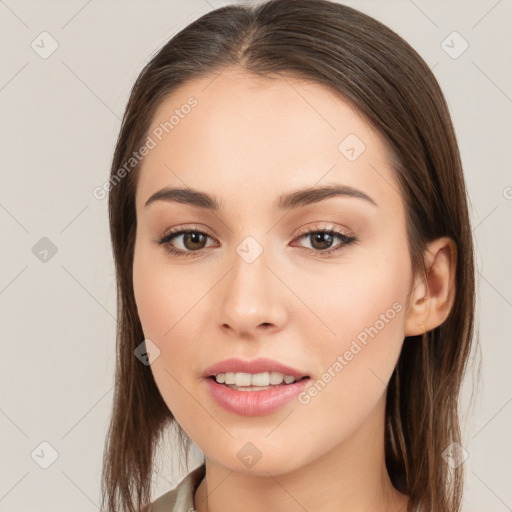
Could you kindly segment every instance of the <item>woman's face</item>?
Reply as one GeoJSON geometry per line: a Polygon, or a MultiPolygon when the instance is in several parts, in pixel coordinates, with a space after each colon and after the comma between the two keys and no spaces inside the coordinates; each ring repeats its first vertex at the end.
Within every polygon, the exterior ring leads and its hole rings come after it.
{"type": "MultiPolygon", "coordinates": [[[[320,85],[289,78],[264,79],[230,68],[217,76],[188,82],[163,102],[152,121],[136,192],[137,226],[133,272],[135,298],[144,334],[161,351],[150,366],[162,396],[177,421],[210,460],[230,470],[254,474],[285,473],[332,454],[383,443],[385,391],[401,349],[412,276],[406,233],[406,214],[389,153],[381,137],[344,100],[320,85]],[[233,390],[205,374],[212,365],[232,358],[250,362],[263,357],[295,369],[298,377],[310,377],[295,384],[282,383],[264,391],[233,390]],[[145,205],[148,199],[163,188],[194,190],[211,198],[193,198],[184,194],[157,198],[145,205]],[[339,186],[341,194],[304,193],[300,190],[339,186]],[[167,237],[167,246],[156,242],[174,229],[174,238],[167,237]]],[[[273,366],[236,367],[228,363],[223,372],[261,374],[273,366]]],[[[237,376],[237,384],[245,386],[253,377],[237,376]]],[[[267,383],[260,375],[254,382],[267,383]]]]}

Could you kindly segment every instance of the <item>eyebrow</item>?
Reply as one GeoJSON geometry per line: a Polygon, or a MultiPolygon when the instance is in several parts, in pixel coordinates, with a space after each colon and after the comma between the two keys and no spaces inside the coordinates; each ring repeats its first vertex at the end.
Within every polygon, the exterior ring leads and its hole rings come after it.
{"type": "MultiPolygon", "coordinates": [[[[360,190],[346,185],[337,184],[322,186],[305,188],[286,195],[281,195],[273,206],[279,210],[289,210],[294,209],[321,201],[336,196],[351,197],[361,199],[375,206],[379,205],[369,196],[360,190]]],[[[165,187],[152,194],[145,203],[145,207],[156,201],[163,201],[176,202],[189,205],[207,210],[216,211],[220,210],[220,204],[214,197],[200,191],[189,188],[173,188],[165,187]]]]}

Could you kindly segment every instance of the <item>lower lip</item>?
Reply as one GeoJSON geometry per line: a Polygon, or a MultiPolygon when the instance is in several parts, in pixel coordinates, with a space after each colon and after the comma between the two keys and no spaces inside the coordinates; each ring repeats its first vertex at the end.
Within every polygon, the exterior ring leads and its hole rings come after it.
{"type": "Polygon", "coordinates": [[[276,386],[270,389],[266,389],[259,391],[240,391],[232,389],[222,384],[217,383],[214,378],[206,378],[206,384],[214,400],[222,407],[228,411],[237,414],[245,416],[259,416],[269,414],[278,410],[296,397],[307,385],[310,379],[306,378],[291,384],[284,384],[276,386]]]}

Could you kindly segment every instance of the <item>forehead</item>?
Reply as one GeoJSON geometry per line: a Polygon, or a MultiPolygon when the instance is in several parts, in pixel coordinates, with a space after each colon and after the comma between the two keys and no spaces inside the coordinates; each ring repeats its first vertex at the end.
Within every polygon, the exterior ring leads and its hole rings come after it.
{"type": "Polygon", "coordinates": [[[287,75],[268,77],[261,77],[236,68],[229,68],[219,73],[187,82],[177,89],[162,102],[156,112],[148,132],[155,145],[144,158],[140,171],[137,190],[137,204],[141,203],[159,187],[172,185],[204,189],[221,196],[226,187],[263,193],[277,188],[283,191],[316,184],[323,179],[367,189],[368,194],[383,195],[382,186],[394,186],[394,190],[388,190],[396,195],[398,187],[391,165],[392,155],[380,134],[339,94],[324,85],[287,75]]]}

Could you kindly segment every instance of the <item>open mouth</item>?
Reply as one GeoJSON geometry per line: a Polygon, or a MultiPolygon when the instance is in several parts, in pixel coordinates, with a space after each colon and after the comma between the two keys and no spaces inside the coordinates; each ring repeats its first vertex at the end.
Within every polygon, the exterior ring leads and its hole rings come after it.
{"type": "Polygon", "coordinates": [[[207,389],[215,402],[229,412],[244,416],[260,416],[273,413],[293,401],[309,384],[310,376],[297,373],[293,376],[275,372],[261,372],[253,374],[240,372],[215,373],[208,376],[204,380],[207,385],[207,389]]]}
{"type": "Polygon", "coordinates": [[[290,386],[305,379],[311,378],[307,376],[299,378],[276,373],[274,375],[266,373],[262,374],[220,374],[208,377],[218,384],[233,390],[240,391],[260,391],[290,386]]]}

